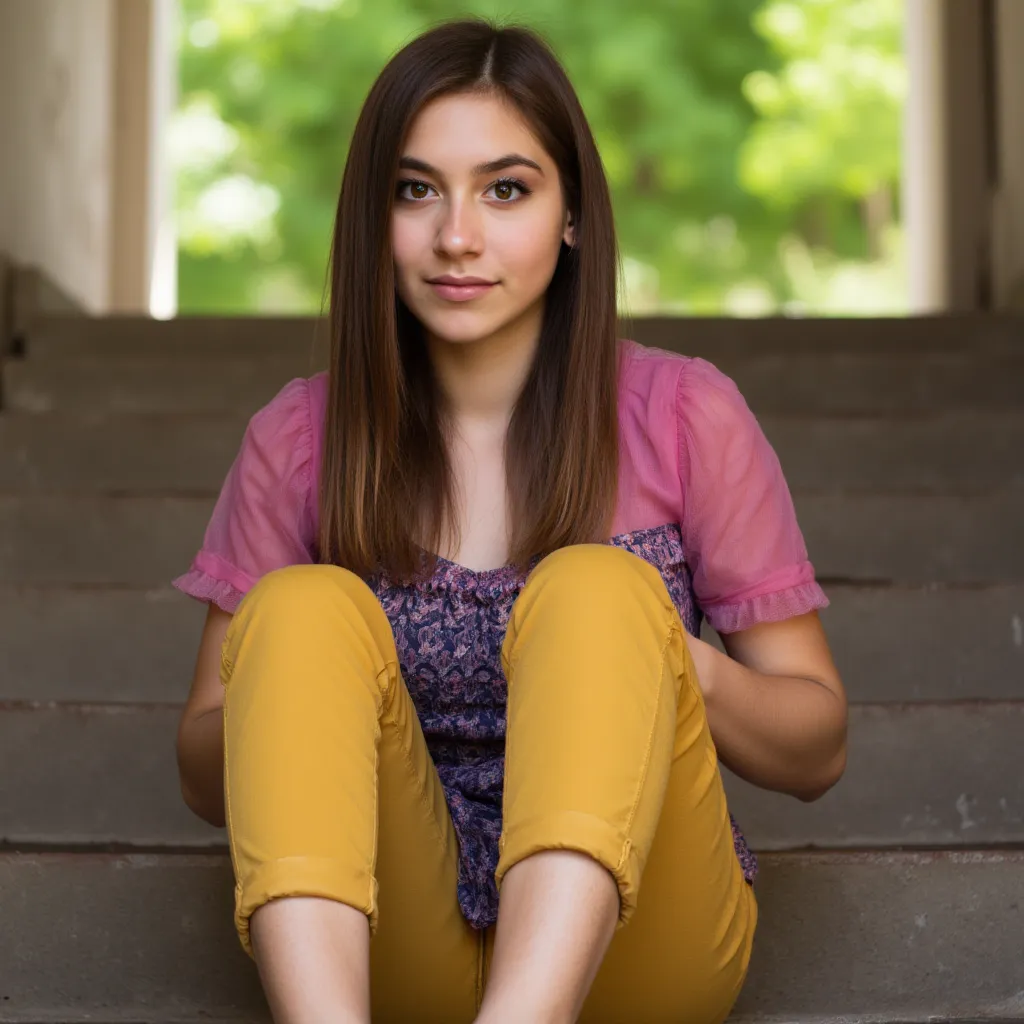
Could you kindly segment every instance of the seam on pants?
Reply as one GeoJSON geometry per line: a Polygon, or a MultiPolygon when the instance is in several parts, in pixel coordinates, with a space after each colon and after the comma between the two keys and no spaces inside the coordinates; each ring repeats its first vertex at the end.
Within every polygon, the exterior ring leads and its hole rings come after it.
{"type": "MultiPolygon", "coordinates": [[[[420,786],[418,796],[420,802],[426,812],[440,843],[442,852],[447,852],[448,845],[447,838],[426,795],[426,786],[420,786]]],[[[389,722],[394,728],[401,739],[401,730],[392,712],[392,702],[396,687],[389,687],[389,695],[392,699],[383,703],[380,718],[381,723],[389,722]]],[[[411,756],[411,752],[407,747],[405,743],[400,741],[398,745],[409,775],[412,779],[416,779],[416,771],[411,756]]],[[[379,770],[375,775],[375,787],[379,785],[379,770]]],[[[376,832],[375,834],[374,857],[376,863],[376,832]]],[[[379,794],[375,791],[375,800],[379,800],[379,794]]],[[[428,751],[429,764],[433,764],[428,751]]]]}
{"type": "Polygon", "coordinates": [[[664,684],[666,652],[671,641],[678,628],[675,622],[670,621],[668,634],[661,650],[660,669],[656,695],[655,709],[645,747],[642,768],[633,803],[624,828],[626,838],[618,865],[618,870],[623,870],[631,849],[631,829],[643,790],[649,768],[654,732],[657,724],[658,710],[660,706],[660,695],[664,684]]]}
{"type": "MultiPolygon", "coordinates": [[[[379,774],[380,753],[378,744],[375,752],[373,806],[374,812],[373,841],[369,874],[369,894],[368,905],[376,909],[373,897],[379,842],[379,774]]],[[[376,674],[375,681],[378,687],[379,696],[376,719],[378,732],[383,718],[384,712],[391,691],[387,663],[385,668],[376,674]],[[385,684],[381,686],[380,679],[382,674],[385,675],[385,684]]]]}
{"type": "Polygon", "coordinates": [[[475,1014],[478,1014],[482,1006],[484,983],[484,963],[485,959],[486,929],[482,929],[478,931],[479,937],[477,947],[477,965],[475,989],[475,1014]]]}
{"type": "MultiPolygon", "coordinates": [[[[224,758],[221,768],[224,789],[225,819],[226,828],[229,839],[234,835],[230,793],[229,774],[227,770],[228,758],[227,747],[228,725],[228,702],[225,696],[222,707],[222,732],[224,748],[224,758]]],[[[234,876],[236,880],[235,888],[236,896],[240,895],[243,890],[241,874],[235,852],[235,842],[229,842],[229,851],[234,876]]]]}

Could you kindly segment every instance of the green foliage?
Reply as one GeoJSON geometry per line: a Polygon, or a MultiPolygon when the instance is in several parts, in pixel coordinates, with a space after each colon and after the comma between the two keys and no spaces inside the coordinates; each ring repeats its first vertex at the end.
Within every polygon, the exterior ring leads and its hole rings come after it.
{"type": "Polygon", "coordinates": [[[882,224],[872,245],[863,203],[898,184],[902,68],[896,0],[632,0],[626,8],[617,0],[520,0],[514,9],[494,0],[206,0],[183,0],[180,33],[181,102],[172,142],[178,171],[179,305],[182,312],[307,311],[319,310],[324,291],[330,234],[349,139],[367,90],[388,58],[428,25],[469,12],[535,27],[551,42],[573,80],[598,142],[612,191],[628,284],[627,308],[632,311],[765,312],[796,299],[828,308],[828,284],[821,272],[838,258],[879,254],[882,224]],[[797,273],[794,246],[807,249],[797,273]]]}
{"type": "Polygon", "coordinates": [[[905,91],[905,74],[900,45],[902,26],[902,0],[821,0],[800,4],[785,0],[772,0],[757,13],[756,28],[787,61],[778,73],[759,70],[747,76],[743,90],[762,117],[746,143],[741,164],[741,181],[751,192],[774,204],[792,208],[814,196],[863,199],[899,179],[901,131],[900,117],[905,91]]]}

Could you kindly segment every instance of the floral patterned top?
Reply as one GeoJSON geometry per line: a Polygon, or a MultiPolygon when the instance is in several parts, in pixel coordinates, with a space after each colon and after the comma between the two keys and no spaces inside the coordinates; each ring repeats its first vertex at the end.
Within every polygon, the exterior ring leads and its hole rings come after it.
{"type": "MultiPolygon", "coordinates": [[[[722,634],[801,614],[829,604],[815,578],[778,459],[733,382],[709,363],[624,340],[620,342],[620,468],[618,504],[609,543],[630,550],[659,569],[687,631],[697,636],[703,617],[722,634]]],[[[526,579],[509,566],[478,572],[440,557],[430,579],[401,584],[380,573],[367,579],[391,622],[403,674],[441,779],[459,843],[458,899],[464,916],[474,927],[485,928],[497,919],[495,878],[501,820],[507,690],[499,655],[511,609],[526,579]]],[[[318,477],[327,387],[327,373],[292,380],[250,420],[239,451],[225,479],[200,548],[187,572],[172,581],[179,590],[232,612],[256,579],[279,566],[316,561],[318,477]]],[[[735,850],[747,882],[753,885],[758,863],[731,814],[735,850]]]]}

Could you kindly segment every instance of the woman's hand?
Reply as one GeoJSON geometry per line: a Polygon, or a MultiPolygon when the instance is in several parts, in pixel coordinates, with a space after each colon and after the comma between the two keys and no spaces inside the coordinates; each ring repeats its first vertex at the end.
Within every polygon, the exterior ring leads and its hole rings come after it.
{"type": "Polygon", "coordinates": [[[816,800],[832,787],[846,768],[847,699],[816,612],[777,622],[760,624],[722,637],[728,655],[697,638],[687,636],[690,653],[705,703],[709,725],[721,763],[748,782],[767,789],[790,793],[805,801],[816,800]]]}

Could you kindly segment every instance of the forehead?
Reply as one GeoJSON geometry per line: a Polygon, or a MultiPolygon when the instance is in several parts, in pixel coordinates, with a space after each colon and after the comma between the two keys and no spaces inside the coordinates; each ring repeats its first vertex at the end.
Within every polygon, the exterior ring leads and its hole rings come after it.
{"type": "Polygon", "coordinates": [[[533,159],[545,167],[551,166],[551,161],[521,114],[510,104],[490,95],[460,94],[439,97],[423,107],[411,125],[402,154],[419,158],[443,170],[465,169],[512,152],[518,152],[533,159]]]}

